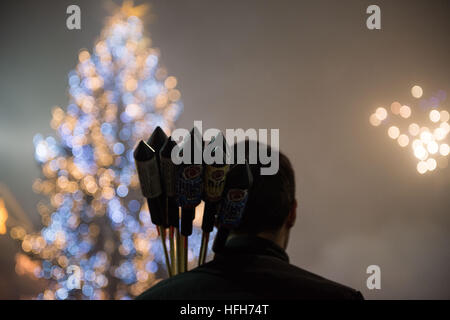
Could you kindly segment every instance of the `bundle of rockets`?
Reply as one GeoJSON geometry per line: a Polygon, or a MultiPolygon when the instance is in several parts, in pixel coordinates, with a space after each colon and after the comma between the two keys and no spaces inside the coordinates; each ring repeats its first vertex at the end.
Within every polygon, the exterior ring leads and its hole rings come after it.
{"type": "Polygon", "coordinates": [[[147,200],[152,223],[156,226],[163,249],[166,266],[170,277],[188,270],[188,238],[192,234],[195,209],[203,199],[204,205],[201,245],[199,251],[198,266],[204,264],[206,259],[209,239],[210,234],[216,225],[218,230],[213,246],[213,251],[217,253],[222,249],[231,229],[239,225],[246,205],[250,188],[252,184],[252,176],[248,163],[230,166],[230,162],[226,161],[228,146],[224,137],[220,132],[208,144],[223,141],[222,145],[214,145],[211,154],[223,155],[223,161],[206,164],[203,160],[195,164],[194,157],[195,149],[204,149],[205,143],[201,137],[197,139],[200,134],[195,127],[183,141],[190,144],[179,149],[181,154],[186,148],[190,148],[191,163],[175,164],[172,160],[172,152],[177,143],[158,126],[153,132],[147,142],[141,140],[134,151],[134,156],[142,193],[147,200]],[[166,244],[167,236],[169,241],[169,250],[166,244]]]}

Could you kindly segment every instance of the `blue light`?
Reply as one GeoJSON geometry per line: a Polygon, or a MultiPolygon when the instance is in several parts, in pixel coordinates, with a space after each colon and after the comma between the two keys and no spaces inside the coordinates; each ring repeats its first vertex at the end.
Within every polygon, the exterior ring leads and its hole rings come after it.
{"type": "Polygon", "coordinates": [[[146,62],[147,66],[149,66],[151,68],[155,67],[158,63],[158,57],[154,55],[149,55],[147,58],[146,62]]]}
{"type": "Polygon", "coordinates": [[[47,147],[42,143],[38,143],[37,147],[36,145],[35,153],[36,159],[41,162],[42,162],[46,161],[48,156],[47,147]]]}
{"type": "Polygon", "coordinates": [[[132,121],[134,119],[130,117],[127,112],[122,112],[120,115],[120,120],[124,123],[128,123],[132,121]]]}
{"type": "Polygon", "coordinates": [[[121,197],[126,197],[128,194],[128,188],[124,185],[122,184],[118,186],[117,190],[117,194],[121,197]]]}
{"type": "Polygon", "coordinates": [[[114,222],[118,224],[122,222],[124,218],[123,213],[119,210],[114,210],[111,214],[111,218],[113,221],[114,222]]]}
{"type": "Polygon", "coordinates": [[[57,298],[61,300],[65,300],[68,296],[68,292],[65,288],[61,288],[57,290],[56,293],[57,298]]]}
{"type": "Polygon", "coordinates": [[[53,145],[57,143],[56,142],[55,138],[54,138],[50,136],[45,139],[45,140],[49,145],[53,145]]]}
{"type": "Polygon", "coordinates": [[[128,92],[129,93],[125,93],[122,97],[122,100],[125,106],[126,105],[132,104],[136,102],[135,99],[134,95],[128,92]]]}
{"type": "Polygon", "coordinates": [[[88,234],[89,230],[89,226],[86,224],[82,224],[79,226],[79,230],[80,234],[88,234]]]}
{"type": "Polygon", "coordinates": [[[47,242],[52,243],[55,239],[55,232],[50,228],[45,228],[42,230],[42,234],[44,238],[47,242]]]}
{"type": "Polygon", "coordinates": [[[134,159],[133,154],[133,150],[131,149],[127,151],[127,158],[130,163],[133,163],[134,159]]]}
{"type": "Polygon", "coordinates": [[[87,270],[86,272],[85,270],[85,279],[89,281],[94,281],[95,279],[95,272],[91,270],[87,270]]]}
{"type": "Polygon", "coordinates": [[[43,136],[40,134],[35,134],[33,138],[33,143],[35,146],[43,140],[43,136]]]}
{"type": "Polygon", "coordinates": [[[145,224],[146,224],[150,223],[151,219],[150,218],[149,211],[145,210],[146,211],[142,210],[139,215],[139,219],[145,224]]]}
{"type": "Polygon", "coordinates": [[[118,155],[121,155],[125,150],[125,148],[123,144],[119,142],[117,143],[115,143],[113,147],[113,152],[118,155]]]}
{"type": "Polygon", "coordinates": [[[93,287],[90,285],[88,284],[84,284],[86,285],[83,285],[82,291],[85,296],[90,297],[91,297],[94,291],[93,287]]]}
{"type": "Polygon", "coordinates": [[[82,201],[84,197],[84,194],[79,190],[78,190],[73,194],[73,198],[77,201],[82,201]]]}
{"type": "Polygon", "coordinates": [[[157,95],[160,91],[160,87],[161,88],[157,83],[152,83],[147,86],[146,87],[146,92],[149,96],[153,97],[157,95]]]}
{"type": "Polygon", "coordinates": [[[136,212],[140,209],[141,205],[137,200],[134,199],[129,202],[128,207],[132,212],[136,212]]]}
{"type": "Polygon", "coordinates": [[[79,77],[77,75],[73,75],[69,77],[69,85],[71,86],[75,86],[79,85],[80,81],[79,77]]]}
{"type": "Polygon", "coordinates": [[[124,141],[129,139],[131,135],[131,130],[128,128],[126,127],[122,129],[119,133],[119,138],[124,141]]]}
{"type": "Polygon", "coordinates": [[[50,167],[52,171],[57,171],[59,167],[58,168],[58,164],[57,161],[53,160],[51,162],[50,160],[49,167],[50,167]]]}
{"type": "Polygon", "coordinates": [[[72,148],[72,154],[76,157],[81,157],[83,152],[82,147],[76,146],[72,148]]]}
{"type": "Polygon", "coordinates": [[[113,134],[113,129],[111,125],[112,124],[110,124],[106,122],[101,125],[101,131],[103,135],[109,135],[113,134]]]}

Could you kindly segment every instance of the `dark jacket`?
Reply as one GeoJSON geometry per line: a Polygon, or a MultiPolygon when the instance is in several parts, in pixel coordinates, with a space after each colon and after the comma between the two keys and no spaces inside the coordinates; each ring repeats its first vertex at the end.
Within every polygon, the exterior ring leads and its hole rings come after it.
{"type": "Polygon", "coordinates": [[[160,300],[173,299],[189,299],[193,300],[218,299],[338,299],[360,300],[364,297],[358,291],[326,279],[290,264],[289,259],[284,250],[271,241],[256,237],[241,236],[229,239],[223,251],[215,256],[214,260],[190,271],[160,282],[140,295],[137,299],[156,299],[160,300]]]}

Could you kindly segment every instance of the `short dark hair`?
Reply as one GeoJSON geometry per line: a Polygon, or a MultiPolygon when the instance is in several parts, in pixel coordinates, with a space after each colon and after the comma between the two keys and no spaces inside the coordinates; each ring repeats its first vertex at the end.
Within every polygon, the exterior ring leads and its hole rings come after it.
{"type": "MultiPolygon", "coordinates": [[[[239,233],[256,234],[262,232],[272,232],[278,230],[284,223],[295,201],[295,174],[290,160],[279,150],[279,169],[277,173],[273,175],[261,175],[261,167],[270,166],[270,164],[264,165],[259,161],[259,148],[265,145],[257,141],[258,153],[258,159],[257,164],[250,164],[250,168],[253,176],[253,183],[249,193],[249,197],[247,203],[240,225],[232,231],[239,233]]],[[[233,145],[236,154],[237,145],[241,143],[245,143],[245,155],[248,162],[249,156],[249,140],[244,142],[240,142],[233,145]]],[[[269,155],[272,149],[272,146],[266,145],[269,155]]]]}

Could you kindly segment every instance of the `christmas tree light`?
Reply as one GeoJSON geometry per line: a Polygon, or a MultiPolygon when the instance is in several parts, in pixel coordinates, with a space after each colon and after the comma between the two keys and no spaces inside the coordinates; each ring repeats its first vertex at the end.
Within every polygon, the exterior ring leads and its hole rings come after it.
{"type": "MultiPolygon", "coordinates": [[[[46,196],[48,200],[39,202],[38,207],[44,227],[39,232],[28,233],[19,225],[12,228],[10,234],[19,241],[25,254],[37,262],[33,270],[35,277],[49,280],[48,288],[38,295],[38,299],[123,299],[135,297],[160,278],[166,276],[161,243],[157,241],[157,232],[150,219],[148,208],[139,191],[139,184],[132,151],[140,139],[146,140],[158,125],[169,135],[183,108],[175,77],[167,75],[167,71],[159,64],[159,51],[151,46],[151,40],[145,37],[141,17],[146,9],[142,6],[134,7],[127,2],[108,19],[92,53],[82,49],[78,54],[79,64],[68,75],[70,102],[65,111],[57,106],[52,112],[51,126],[57,133],[57,137],[34,136],[35,158],[42,168],[43,178],[36,181],[33,186],[34,191],[46,196]]],[[[26,261],[29,266],[31,261],[24,258],[17,261],[26,261]]]]}

